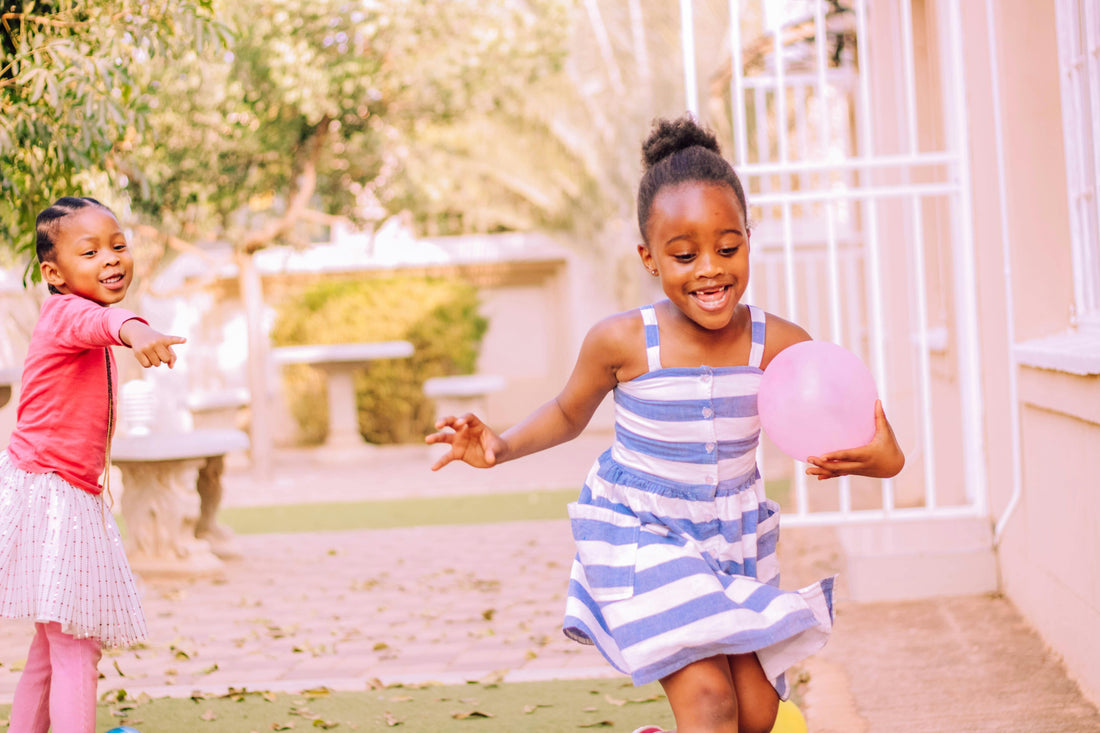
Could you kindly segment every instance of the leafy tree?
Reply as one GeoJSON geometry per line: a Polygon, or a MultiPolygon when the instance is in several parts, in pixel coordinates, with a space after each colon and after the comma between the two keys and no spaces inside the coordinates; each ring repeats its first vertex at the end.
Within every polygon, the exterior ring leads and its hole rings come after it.
{"type": "Polygon", "coordinates": [[[73,193],[81,176],[99,173],[118,180],[117,160],[145,131],[153,91],[147,68],[174,60],[182,48],[202,49],[222,38],[223,31],[212,21],[211,0],[1,0],[0,5],[0,234],[9,248],[20,254],[32,248],[34,215],[59,196],[73,193]]]}
{"type": "MultiPolygon", "coordinates": [[[[163,69],[151,132],[136,143],[128,168],[135,205],[163,229],[187,240],[218,234],[248,253],[276,242],[296,242],[309,222],[335,215],[368,220],[407,207],[420,217],[440,216],[439,211],[423,204],[433,202],[433,181],[414,175],[405,161],[432,155],[425,150],[463,146],[455,134],[496,135],[498,128],[471,129],[468,122],[498,115],[515,118],[526,90],[561,67],[568,14],[566,0],[409,2],[405,0],[269,0],[265,2],[226,3],[219,9],[236,34],[227,54],[215,59],[195,59],[163,69]]],[[[473,160],[438,159],[434,182],[453,181],[459,187],[473,160]]],[[[515,228],[518,221],[499,218],[484,228],[515,228]]]]}

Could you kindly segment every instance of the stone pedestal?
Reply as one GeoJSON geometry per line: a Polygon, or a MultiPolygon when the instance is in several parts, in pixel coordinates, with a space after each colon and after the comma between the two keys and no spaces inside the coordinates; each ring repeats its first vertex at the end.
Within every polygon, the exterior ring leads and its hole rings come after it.
{"type": "Polygon", "coordinates": [[[217,515],[223,492],[221,477],[224,470],[224,457],[227,452],[248,449],[248,438],[243,432],[232,430],[198,430],[182,433],[153,433],[148,435],[115,439],[112,451],[112,461],[120,470],[124,485],[121,510],[127,526],[127,551],[132,570],[143,575],[191,576],[217,574],[222,568],[222,560],[240,556],[231,530],[218,522],[217,515]]]}
{"type": "Polygon", "coordinates": [[[412,355],[414,350],[412,344],[406,341],[389,341],[385,342],[334,344],[280,347],[272,350],[273,359],[279,364],[307,364],[322,371],[326,376],[329,420],[326,447],[339,449],[360,448],[367,445],[360,434],[354,380],[354,372],[371,361],[382,359],[406,358],[412,355]]]}

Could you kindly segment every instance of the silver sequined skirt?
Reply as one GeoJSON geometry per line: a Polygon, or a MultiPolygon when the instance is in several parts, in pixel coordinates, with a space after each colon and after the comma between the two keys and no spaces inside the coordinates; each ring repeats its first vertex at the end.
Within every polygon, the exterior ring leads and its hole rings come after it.
{"type": "Polygon", "coordinates": [[[100,497],[76,488],[55,473],[29,473],[16,467],[4,450],[0,454],[0,617],[60,622],[64,631],[78,638],[94,637],[107,647],[126,646],[143,640],[147,634],[145,619],[135,580],[126,558],[116,522],[100,497]]]}

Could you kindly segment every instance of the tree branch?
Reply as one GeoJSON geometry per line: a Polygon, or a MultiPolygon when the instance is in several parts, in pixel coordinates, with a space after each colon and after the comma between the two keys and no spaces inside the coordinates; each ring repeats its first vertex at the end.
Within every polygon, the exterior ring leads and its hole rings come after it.
{"type": "Polygon", "coordinates": [[[314,133],[307,143],[307,152],[286,210],[281,218],[270,221],[258,230],[248,233],[243,239],[239,247],[247,254],[251,254],[267,246],[290,231],[303,216],[307,204],[316,190],[318,163],[328,129],[329,120],[326,116],[316,127],[314,133]]]}

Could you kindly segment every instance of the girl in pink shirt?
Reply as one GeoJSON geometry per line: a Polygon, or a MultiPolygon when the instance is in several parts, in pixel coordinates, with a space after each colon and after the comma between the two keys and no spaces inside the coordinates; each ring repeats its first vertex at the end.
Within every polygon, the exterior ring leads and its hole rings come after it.
{"type": "Polygon", "coordinates": [[[142,607],[114,518],[104,503],[99,478],[107,465],[115,412],[117,372],[110,345],[127,345],[143,367],[175,364],[174,346],[185,339],[159,333],[132,312],[109,306],[123,299],[133,277],[133,260],[119,223],[109,208],[92,198],[63,197],[38,215],[36,228],[37,254],[42,275],[52,294],[44,304],[25,359],[16,427],[6,450],[0,453],[0,617],[33,619],[36,631],[14,696],[9,731],[15,733],[94,733],[98,665],[102,646],[130,645],[147,635],[142,607]]]}

